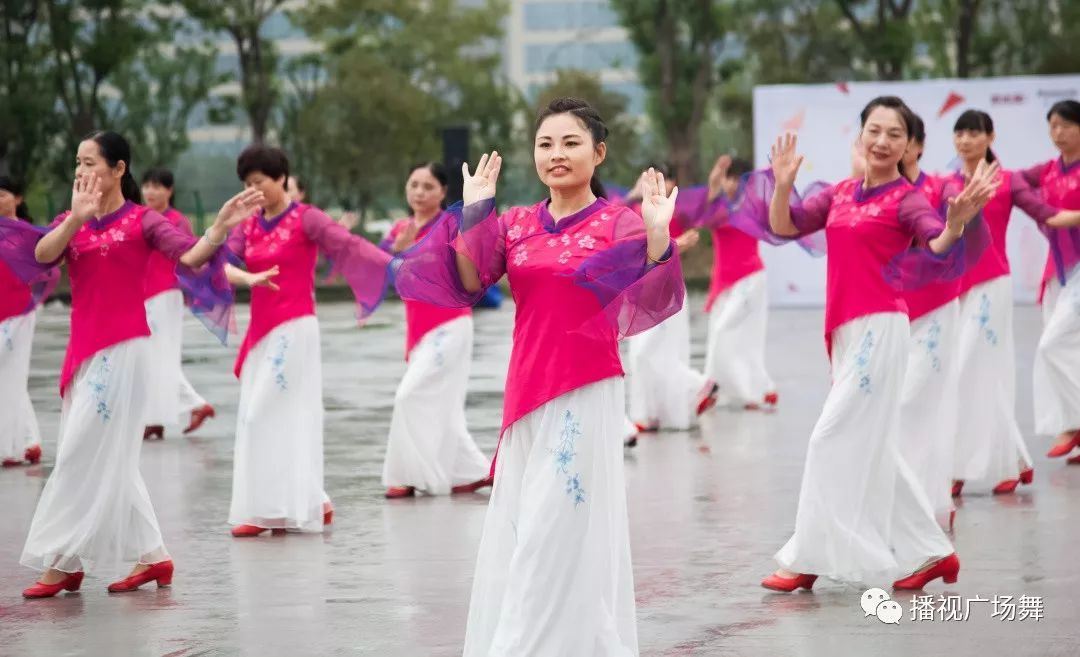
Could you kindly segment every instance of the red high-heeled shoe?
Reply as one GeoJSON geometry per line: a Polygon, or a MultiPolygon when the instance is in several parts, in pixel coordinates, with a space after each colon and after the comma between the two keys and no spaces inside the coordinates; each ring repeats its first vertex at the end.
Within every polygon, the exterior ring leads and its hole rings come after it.
{"type": "Polygon", "coordinates": [[[153,437],[159,439],[164,439],[164,427],[161,425],[147,425],[144,429],[144,434],[143,439],[147,440],[153,437]]]}
{"type": "Polygon", "coordinates": [[[1019,476],[1019,480],[1021,484],[1027,485],[1031,485],[1033,482],[1034,472],[1033,468],[1029,468],[1020,472],[1019,476]]]}
{"type": "Polygon", "coordinates": [[[69,573],[64,579],[57,583],[53,584],[46,584],[38,582],[23,591],[22,596],[29,599],[53,597],[62,590],[74,592],[79,590],[85,573],[81,572],[69,573]]]}
{"type": "Polygon", "coordinates": [[[653,433],[659,431],[659,424],[642,424],[637,422],[633,422],[634,426],[638,433],[653,433]]]}
{"type": "Polygon", "coordinates": [[[698,400],[695,413],[699,416],[713,407],[717,402],[719,391],[719,385],[713,381],[709,380],[706,384],[698,400]]]}
{"type": "Polygon", "coordinates": [[[956,514],[956,510],[954,509],[950,511],[948,526],[948,530],[951,532],[954,531],[954,526],[956,514]]]}
{"type": "Polygon", "coordinates": [[[333,505],[329,502],[323,503],[323,522],[324,526],[329,525],[333,522],[333,505]]]}
{"type": "Polygon", "coordinates": [[[761,581],[761,586],[767,589],[783,592],[792,592],[799,588],[811,590],[817,578],[817,575],[804,574],[800,574],[792,578],[786,578],[779,576],[774,573],[761,581]]]}
{"type": "Polygon", "coordinates": [[[155,580],[159,588],[170,587],[174,570],[174,566],[172,560],[167,560],[150,565],[146,570],[113,583],[108,586],[109,593],[129,592],[136,590],[142,585],[155,580]]]}
{"type": "Polygon", "coordinates": [[[39,444],[25,448],[24,457],[25,460],[32,465],[39,464],[42,454],[42,450],[39,444]]]}
{"type": "Polygon", "coordinates": [[[957,555],[953,553],[939,560],[923,570],[910,575],[894,582],[893,586],[894,590],[922,590],[927,584],[936,579],[941,578],[947,584],[956,583],[960,567],[960,562],[957,555]]]}
{"type": "Polygon", "coordinates": [[[256,537],[267,531],[270,529],[247,524],[242,524],[232,528],[231,532],[231,536],[240,538],[247,537],[256,537]]]}
{"type": "Polygon", "coordinates": [[[472,493],[482,488],[491,487],[493,486],[494,481],[493,477],[489,476],[485,478],[468,484],[466,484],[452,487],[451,494],[459,494],[472,493]]]}
{"type": "Polygon", "coordinates": [[[183,434],[188,434],[196,430],[208,419],[216,416],[215,410],[210,404],[205,404],[191,411],[190,420],[189,425],[183,430],[183,434]]]}
{"type": "Polygon", "coordinates": [[[408,486],[398,486],[396,487],[390,487],[386,489],[385,496],[388,499],[397,499],[415,496],[415,488],[408,486]]]}
{"type": "Polygon", "coordinates": [[[961,496],[964,485],[964,480],[954,480],[952,485],[951,496],[954,498],[961,496]]]}
{"type": "Polygon", "coordinates": [[[11,467],[17,467],[22,465],[24,461],[17,459],[8,458],[0,462],[0,467],[8,468],[11,467]]]}
{"type": "Polygon", "coordinates": [[[1075,448],[1080,446],[1080,432],[1076,432],[1073,436],[1071,440],[1055,444],[1047,453],[1047,457],[1052,458],[1056,458],[1064,456],[1070,453],[1075,448]]]}
{"type": "Polygon", "coordinates": [[[774,391],[765,394],[764,399],[765,404],[769,406],[776,406],[778,403],[778,393],[774,391]]]}

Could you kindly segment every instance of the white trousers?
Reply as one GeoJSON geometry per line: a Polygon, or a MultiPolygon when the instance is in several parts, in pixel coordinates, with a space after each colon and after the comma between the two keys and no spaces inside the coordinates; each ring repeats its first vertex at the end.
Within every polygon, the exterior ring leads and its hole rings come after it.
{"type": "Polygon", "coordinates": [[[242,369],[229,523],[233,525],[247,524],[268,528],[282,528],[313,532],[323,531],[323,504],[328,501],[323,486],[323,407],[319,324],[315,316],[306,316],[278,325],[248,353],[242,369]]]}
{"type": "Polygon", "coordinates": [[[639,424],[677,430],[690,429],[698,401],[706,386],[706,376],[690,367],[690,337],[688,308],[685,304],[677,313],[653,328],[628,338],[628,356],[627,379],[630,419],[639,424]]]}
{"type": "Polygon", "coordinates": [[[20,561],[23,565],[40,570],[54,568],[67,572],[83,570],[90,574],[117,575],[127,562],[155,563],[168,558],[151,501],[139,468],[145,413],[147,381],[152,376],[150,342],[145,338],[135,338],[101,350],[81,366],[67,388],[63,402],[55,466],[41,494],[20,561]]]}
{"type": "Polygon", "coordinates": [[[40,444],[40,431],[29,393],[28,383],[31,351],[35,327],[36,311],[24,315],[12,317],[0,323],[0,398],[5,408],[0,426],[0,460],[7,459],[23,460],[26,447],[40,444]]]}
{"type": "Polygon", "coordinates": [[[424,335],[411,351],[406,371],[396,391],[382,480],[384,486],[409,486],[431,494],[448,494],[453,486],[479,481],[489,476],[490,462],[480,451],[467,428],[465,405],[473,345],[473,319],[469,316],[462,316],[443,324],[424,335]]]}
{"type": "Polygon", "coordinates": [[[855,319],[837,328],[832,335],[832,363],[833,383],[809,442],[793,536],[775,557],[782,568],[844,581],[886,586],[898,577],[914,571],[928,559],[952,554],[953,548],[936,520],[920,484],[901,454],[899,443],[899,408],[908,353],[908,319],[903,313],[879,313],[855,319]]]}
{"type": "Polygon", "coordinates": [[[951,484],[957,423],[958,379],[956,336],[959,318],[959,300],[954,300],[911,322],[906,374],[900,402],[900,450],[919,481],[939,524],[946,528],[952,509],[951,484]]]}
{"type": "Polygon", "coordinates": [[[174,289],[166,291],[152,297],[145,302],[148,323],[152,334],[150,339],[154,356],[154,375],[149,383],[147,416],[148,423],[166,426],[186,425],[191,411],[205,404],[205,400],[196,392],[182,371],[182,337],[183,319],[185,311],[182,292],[174,289]]]}
{"type": "Polygon", "coordinates": [[[1015,354],[1013,332],[1013,303],[1011,277],[1003,276],[974,286],[960,298],[960,319],[957,344],[959,372],[958,426],[953,477],[959,480],[983,480],[995,483],[1007,479],[1018,478],[1022,463],[1029,467],[1032,461],[1017,424],[1015,405],[1015,354]]]}
{"type": "Polygon", "coordinates": [[[638,655],[634,594],[623,465],[623,379],[613,377],[575,390],[550,401],[507,428],[498,455],[496,479],[484,526],[470,604],[463,657],[630,657],[638,655]]]}
{"type": "Polygon", "coordinates": [[[1055,277],[1048,283],[1042,304],[1044,326],[1035,355],[1033,371],[1033,397],[1036,433],[1053,436],[1067,431],[1080,429],[1080,266],[1071,271],[1063,288],[1055,277]]]}
{"type": "Polygon", "coordinates": [[[775,384],[766,370],[765,355],[768,308],[766,274],[762,270],[738,281],[715,299],[709,313],[708,336],[705,370],[705,375],[719,385],[719,405],[741,407],[747,404],[761,404],[767,394],[775,391],[775,384]]]}

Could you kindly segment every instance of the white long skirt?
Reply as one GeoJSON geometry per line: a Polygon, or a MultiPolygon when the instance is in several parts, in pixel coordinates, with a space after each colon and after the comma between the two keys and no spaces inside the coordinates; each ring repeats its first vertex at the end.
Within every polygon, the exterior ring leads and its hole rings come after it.
{"type": "Polygon", "coordinates": [[[1070,272],[1064,289],[1055,277],[1048,283],[1043,300],[1043,330],[1034,359],[1033,376],[1033,396],[1036,434],[1056,435],[1066,431],[1080,429],[1080,266],[1070,272]]]}
{"type": "Polygon", "coordinates": [[[32,404],[28,389],[30,358],[35,326],[36,312],[31,312],[24,315],[12,317],[0,323],[0,396],[5,408],[0,425],[0,460],[7,459],[23,460],[26,447],[40,444],[40,430],[32,404]]]}
{"type": "Polygon", "coordinates": [[[738,281],[715,299],[709,315],[705,375],[719,385],[718,405],[742,407],[747,404],[761,404],[767,394],[775,391],[775,384],[766,370],[765,355],[768,308],[766,274],[762,270],[738,281]]]}
{"type": "Polygon", "coordinates": [[[431,330],[412,349],[406,371],[396,392],[382,480],[384,486],[409,486],[431,494],[448,494],[453,486],[479,481],[489,476],[490,462],[480,451],[467,428],[465,404],[473,344],[473,319],[468,316],[462,316],[431,330]]]}
{"type": "Polygon", "coordinates": [[[960,298],[960,318],[957,344],[958,348],[959,382],[958,424],[953,477],[959,480],[983,480],[995,483],[1007,479],[1017,479],[1021,469],[1021,462],[1029,467],[1032,461],[1017,424],[1015,405],[1015,355],[1014,351],[1012,282],[1008,275],[974,286],[960,298]]]}
{"type": "Polygon", "coordinates": [[[195,391],[182,371],[182,333],[184,310],[183,294],[176,289],[166,291],[152,297],[145,302],[148,323],[150,327],[152,348],[155,355],[154,374],[149,383],[150,387],[147,413],[148,423],[172,427],[185,424],[191,411],[205,404],[205,400],[195,391]]]}
{"type": "Polygon", "coordinates": [[[313,532],[323,531],[323,504],[329,500],[323,489],[323,406],[319,323],[315,316],[306,316],[278,325],[248,353],[242,371],[234,459],[232,497],[228,522],[233,525],[247,524],[267,528],[282,528],[313,532]]]}
{"type": "Polygon", "coordinates": [[[911,322],[906,374],[900,400],[900,450],[919,481],[939,524],[946,528],[953,508],[951,486],[957,420],[958,372],[955,347],[959,312],[959,301],[955,299],[911,322]]]}
{"type": "Polygon", "coordinates": [[[42,492],[20,561],[23,565],[40,570],[52,568],[67,572],[83,571],[96,575],[117,575],[127,562],[155,563],[168,558],[151,501],[139,468],[145,413],[147,382],[152,375],[152,354],[148,338],[135,338],[101,350],[81,366],[69,384],[63,401],[55,466],[42,492]]]}
{"type": "Polygon", "coordinates": [[[936,521],[927,498],[899,449],[899,408],[908,353],[908,318],[902,313],[879,313],[851,320],[832,333],[832,363],[833,383],[809,442],[793,536],[775,556],[781,567],[795,572],[813,574],[847,582],[864,582],[882,586],[916,569],[930,558],[948,556],[954,549],[936,521]]]}
{"type": "Polygon", "coordinates": [[[474,580],[463,657],[625,657],[638,655],[634,595],[623,465],[623,427],[624,391],[622,378],[611,378],[574,390],[547,403],[507,428],[498,455],[496,479],[484,526],[474,580]]]}
{"type": "Polygon", "coordinates": [[[697,399],[702,395],[707,382],[705,375],[690,366],[690,336],[688,307],[684,305],[677,313],[655,327],[628,339],[628,356],[627,379],[630,419],[639,424],[677,430],[689,429],[696,410],[697,399]]]}

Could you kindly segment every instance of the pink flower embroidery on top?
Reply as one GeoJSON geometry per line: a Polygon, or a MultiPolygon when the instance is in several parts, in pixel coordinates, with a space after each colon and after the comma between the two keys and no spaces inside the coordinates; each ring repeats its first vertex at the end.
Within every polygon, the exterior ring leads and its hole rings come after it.
{"type": "Polygon", "coordinates": [[[515,241],[521,238],[523,231],[520,225],[513,225],[507,233],[507,237],[512,241],[515,241]]]}
{"type": "Polygon", "coordinates": [[[566,250],[561,253],[558,258],[559,264],[566,264],[569,260],[572,255],[570,251],[566,250]]]}
{"type": "Polygon", "coordinates": [[[569,235],[565,234],[564,233],[561,237],[561,241],[563,245],[569,245],[571,240],[569,235]]]}
{"type": "Polygon", "coordinates": [[[526,248],[522,245],[516,249],[513,262],[515,266],[520,266],[526,262],[528,258],[528,254],[526,248]]]}
{"type": "Polygon", "coordinates": [[[593,249],[596,243],[596,241],[592,236],[588,235],[583,235],[578,241],[578,246],[585,249],[593,249]]]}

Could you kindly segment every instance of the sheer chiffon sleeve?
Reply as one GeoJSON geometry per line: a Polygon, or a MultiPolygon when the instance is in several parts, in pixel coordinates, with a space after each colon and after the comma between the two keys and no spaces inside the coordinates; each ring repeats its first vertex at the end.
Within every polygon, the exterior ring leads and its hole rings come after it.
{"type": "Polygon", "coordinates": [[[358,304],[357,312],[358,320],[362,322],[372,314],[384,298],[390,279],[389,265],[391,256],[364,238],[354,234],[317,208],[308,208],[301,219],[305,235],[316,244],[332,263],[331,275],[340,274],[351,289],[358,304]]]}
{"type": "Polygon", "coordinates": [[[24,312],[29,312],[51,294],[59,281],[60,275],[59,266],[61,259],[51,263],[44,264],[37,262],[34,254],[37,243],[49,230],[23,221],[0,216],[0,262],[4,263],[16,277],[30,288],[30,303],[24,312]]]}
{"type": "Polygon", "coordinates": [[[934,209],[924,194],[914,189],[900,201],[899,222],[913,237],[914,246],[895,257],[886,267],[884,273],[886,280],[901,290],[913,290],[937,281],[954,280],[976,264],[990,243],[990,234],[980,214],[966,226],[963,236],[945,254],[935,254],[927,244],[942,233],[945,227],[945,216],[948,198],[955,195],[956,191],[945,188],[942,193],[942,203],[940,208],[934,209]]]}
{"type": "Polygon", "coordinates": [[[832,202],[834,187],[826,183],[816,182],[807,187],[801,195],[793,188],[789,200],[791,219],[798,233],[790,236],[779,235],[772,231],[769,220],[769,208],[776,186],[771,169],[762,169],[746,174],[740,184],[740,189],[728,210],[728,223],[758,240],[775,245],[780,245],[794,241],[813,256],[825,254],[825,236],[821,231],[825,227],[832,202]]]}

